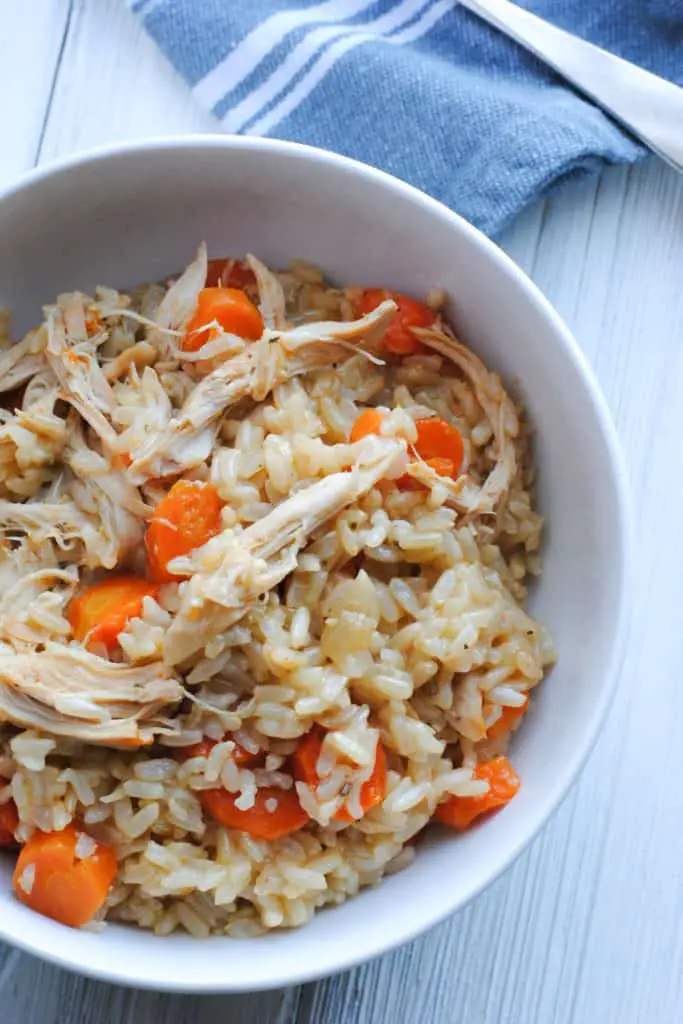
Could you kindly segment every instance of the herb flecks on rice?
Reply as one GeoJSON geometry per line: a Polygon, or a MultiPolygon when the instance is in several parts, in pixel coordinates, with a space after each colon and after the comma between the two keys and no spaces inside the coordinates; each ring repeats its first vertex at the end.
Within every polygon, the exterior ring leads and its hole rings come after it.
{"type": "Polygon", "coordinates": [[[34,909],[76,926],[108,917],[166,934],[175,930],[243,936],[305,923],[320,906],[337,904],[413,860],[413,838],[434,819],[459,830],[511,799],[521,784],[504,753],[554,655],[548,632],[523,609],[528,579],[538,574],[542,519],[535,510],[528,425],[499,378],[455,338],[443,314],[444,295],[430,292],[427,304],[377,288],[332,288],[317,268],[300,262],[277,274],[255,258],[208,260],[204,246],[179,278],[126,295],[109,288],[58,296],[39,327],[0,353],[0,641],[0,846],[22,847],[15,875],[16,895],[34,909]],[[82,903],[78,914],[54,900],[48,877],[65,870],[82,903]]]}

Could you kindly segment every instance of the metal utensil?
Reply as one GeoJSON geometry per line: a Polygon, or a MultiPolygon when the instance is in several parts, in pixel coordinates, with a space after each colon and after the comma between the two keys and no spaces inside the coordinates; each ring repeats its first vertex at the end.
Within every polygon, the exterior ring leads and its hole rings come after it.
{"type": "Polygon", "coordinates": [[[507,0],[460,0],[461,4],[533,53],[605,110],[669,164],[679,171],[683,171],[683,89],[635,65],[548,23],[507,0]]]}

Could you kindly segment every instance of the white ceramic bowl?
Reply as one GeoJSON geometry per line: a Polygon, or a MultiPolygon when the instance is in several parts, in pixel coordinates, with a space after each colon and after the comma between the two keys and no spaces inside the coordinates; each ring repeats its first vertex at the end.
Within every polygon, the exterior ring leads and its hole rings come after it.
{"type": "Polygon", "coordinates": [[[38,321],[41,305],[63,290],[89,289],[101,282],[121,287],[161,278],[186,264],[203,238],[215,255],[252,251],[276,267],[300,256],[319,264],[336,281],[380,284],[421,295],[431,286],[443,287],[452,299],[450,314],[460,334],[490,366],[519,381],[536,430],[540,506],[547,519],[544,574],[533,598],[533,612],[550,624],[561,656],[514,744],[514,759],[524,787],[509,808],[464,836],[438,834],[421,845],[414,865],[335,909],[321,911],[306,928],[248,940],[220,938],[198,941],[179,934],[160,940],[143,931],[112,925],[99,934],[70,930],[27,910],[11,896],[11,861],[0,864],[0,937],[33,953],[79,971],[113,981],[169,990],[238,992],[295,983],[343,969],[408,940],[464,905],[509,865],[557,806],[587,755],[611,701],[626,605],[627,527],[625,484],[614,431],[597,385],[571,335],[543,296],[499,249],[459,217],[418,191],[380,172],[331,154],[283,142],[227,137],[192,137],[139,143],[86,154],[32,174],[3,195],[0,205],[0,305],[12,308],[18,331],[38,321]]]}

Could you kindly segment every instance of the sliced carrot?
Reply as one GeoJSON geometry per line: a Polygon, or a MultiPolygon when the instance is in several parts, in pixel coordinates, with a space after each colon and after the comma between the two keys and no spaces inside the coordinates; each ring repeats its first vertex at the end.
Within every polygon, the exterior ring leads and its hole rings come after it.
{"type": "Polygon", "coordinates": [[[260,312],[241,289],[231,288],[207,287],[200,292],[196,311],[188,323],[182,348],[186,351],[196,352],[217,333],[208,326],[215,320],[225,331],[249,340],[257,340],[263,332],[263,323],[260,312]]]}
{"type": "Polygon", "coordinates": [[[216,258],[208,261],[208,266],[205,286],[212,287],[234,288],[242,290],[256,285],[256,278],[254,272],[245,264],[239,260],[231,258],[216,258]]]}
{"type": "Polygon", "coordinates": [[[285,790],[274,787],[266,787],[257,789],[254,806],[244,811],[236,806],[237,795],[220,788],[200,791],[200,800],[207,811],[221,826],[242,831],[260,839],[273,840],[297,831],[306,825],[310,819],[300,805],[295,789],[285,790]]]}
{"type": "Polygon", "coordinates": [[[502,756],[477,765],[472,773],[475,779],[488,781],[490,787],[488,792],[481,796],[464,797],[452,796],[446,801],[438,806],[435,813],[437,820],[450,827],[461,831],[466,830],[479,816],[507,804],[516,794],[520,787],[520,780],[507,758],[502,756]]]}
{"type": "Polygon", "coordinates": [[[321,753],[324,734],[322,729],[314,726],[309,732],[305,734],[299,742],[295,751],[292,756],[293,772],[295,778],[305,783],[313,790],[320,784],[320,778],[317,771],[317,763],[321,753]]]}
{"type": "MultiPolygon", "coordinates": [[[[417,438],[414,448],[419,456],[425,461],[436,460],[444,460],[441,464],[444,468],[451,462],[450,472],[441,474],[455,477],[459,473],[464,457],[464,447],[462,437],[458,429],[441,418],[422,419],[416,422],[417,438]]],[[[434,468],[439,464],[435,463],[434,468]]]]}
{"type": "MultiPolygon", "coordinates": [[[[365,815],[371,808],[381,803],[384,798],[386,787],[386,755],[382,744],[378,741],[372,775],[362,784],[360,792],[360,806],[365,815]]],[[[352,822],[356,820],[348,810],[348,806],[344,803],[334,815],[335,820],[346,822],[352,822]]]]}
{"type": "Polygon", "coordinates": [[[119,633],[124,629],[130,619],[142,614],[143,601],[146,596],[156,597],[159,589],[157,585],[139,577],[116,575],[88,588],[71,601],[67,610],[67,616],[77,640],[89,647],[95,644],[102,644],[111,649],[116,645],[119,633]]]}
{"type": "Polygon", "coordinates": [[[486,735],[488,739],[498,739],[510,730],[523,717],[527,710],[529,702],[528,696],[525,701],[521,706],[515,707],[504,707],[500,716],[489,728],[486,735]]]}
{"type": "MultiPolygon", "coordinates": [[[[0,848],[10,848],[17,845],[15,837],[15,833],[19,823],[19,818],[15,802],[11,799],[0,805],[0,848]]],[[[0,783],[5,784],[5,780],[0,780],[0,783]]]]}
{"type": "Polygon", "coordinates": [[[398,355],[411,355],[426,351],[413,332],[413,328],[430,328],[436,320],[436,314],[427,306],[409,296],[384,289],[374,288],[364,291],[357,305],[357,313],[363,315],[370,313],[382,302],[388,299],[394,299],[399,309],[384,335],[383,344],[388,351],[398,355]]]}
{"type": "MultiPolygon", "coordinates": [[[[440,475],[457,480],[464,456],[463,442],[459,431],[446,421],[440,418],[416,420],[417,438],[411,451],[440,475]]],[[[425,486],[409,474],[405,474],[396,481],[400,490],[414,490],[425,486]]]]}
{"type": "MultiPolygon", "coordinates": [[[[411,450],[412,454],[417,455],[440,475],[456,479],[461,468],[464,455],[464,445],[459,431],[446,421],[440,418],[416,420],[417,439],[411,450]]],[[[351,430],[349,441],[354,442],[370,434],[379,434],[384,414],[373,408],[367,408],[359,415],[351,430]]],[[[425,486],[409,474],[404,474],[395,482],[401,490],[419,490],[425,486]]]]}
{"type": "MultiPolygon", "coordinates": [[[[197,743],[189,745],[185,747],[179,748],[177,752],[179,757],[184,760],[199,756],[208,757],[212,749],[217,745],[218,741],[206,737],[197,743]]],[[[247,750],[234,740],[235,745],[231,755],[231,760],[238,765],[254,765],[263,757],[261,752],[255,754],[247,750]]],[[[230,739],[230,735],[226,735],[223,739],[230,739]]]]}
{"type": "Polygon", "coordinates": [[[384,418],[384,414],[373,408],[366,408],[358,417],[355,421],[351,430],[349,437],[350,442],[354,443],[369,435],[379,434],[381,425],[384,418]]]}
{"type": "Polygon", "coordinates": [[[167,568],[169,562],[176,557],[187,554],[205,543],[220,531],[222,505],[216,489],[211,485],[196,481],[178,480],[172,487],[156,508],[147,527],[145,542],[147,550],[150,577],[158,582],[180,580],[186,577],[171,574],[167,568]]]}
{"type": "MultiPolygon", "coordinates": [[[[321,752],[324,734],[321,729],[314,727],[302,739],[293,755],[293,767],[295,778],[304,782],[315,792],[320,782],[320,778],[317,771],[317,763],[321,752]]],[[[372,774],[361,786],[360,803],[364,814],[383,800],[386,787],[386,756],[382,744],[378,741],[372,774]]],[[[350,822],[356,820],[350,813],[346,805],[342,805],[333,816],[336,821],[350,822]]]]}
{"type": "Polygon", "coordinates": [[[103,904],[117,872],[116,856],[111,848],[88,837],[77,826],[71,825],[61,831],[47,833],[37,832],[26,843],[19,855],[13,877],[13,884],[17,897],[32,909],[63,924],[73,927],[80,927],[92,919],[103,904]],[[85,846],[80,857],[79,844],[85,846]],[[88,849],[94,842],[94,849],[88,849]]]}

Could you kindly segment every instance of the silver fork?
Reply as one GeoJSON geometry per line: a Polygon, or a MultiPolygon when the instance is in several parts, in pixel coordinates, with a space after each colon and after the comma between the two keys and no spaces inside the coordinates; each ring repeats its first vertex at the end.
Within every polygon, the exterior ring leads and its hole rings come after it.
{"type": "Polygon", "coordinates": [[[460,0],[461,4],[533,53],[606,111],[675,169],[683,172],[683,89],[635,65],[546,22],[508,0],[460,0]]]}

